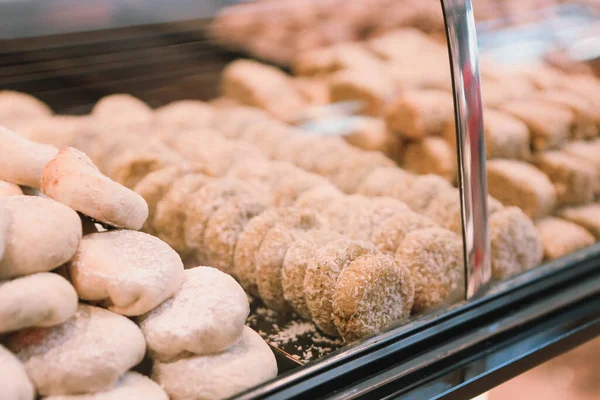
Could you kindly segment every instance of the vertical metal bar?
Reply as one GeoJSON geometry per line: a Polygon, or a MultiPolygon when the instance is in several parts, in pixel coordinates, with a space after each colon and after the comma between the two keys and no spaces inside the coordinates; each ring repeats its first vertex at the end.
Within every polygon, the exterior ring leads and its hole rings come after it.
{"type": "Polygon", "coordinates": [[[446,29],[453,83],[459,178],[462,210],[462,222],[465,262],[465,286],[467,299],[481,293],[491,278],[491,261],[487,209],[487,180],[485,156],[485,145],[477,44],[474,19],[470,0],[441,0],[446,29]]]}

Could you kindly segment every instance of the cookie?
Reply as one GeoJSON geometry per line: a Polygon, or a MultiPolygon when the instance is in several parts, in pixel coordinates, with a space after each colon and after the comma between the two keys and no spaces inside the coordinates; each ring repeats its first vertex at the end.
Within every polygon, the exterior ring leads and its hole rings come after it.
{"type": "Polygon", "coordinates": [[[161,240],[150,235],[136,231],[114,230],[87,235],[82,239],[75,255],[68,265],[71,280],[81,299],[98,302],[114,312],[129,316],[141,315],[153,309],[176,292],[181,285],[183,278],[183,264],[177,253],[161,240]]]}
{"type": "Polygon", "coordinates": [[[380,254],[362,256],[356,259],[339,273],[332,299],[333,318],[336,327],[345,342],[350,342],[379,332],[385,327],[396,321],[404,320],[409,317],[414,302],[414,284],[408,270],[396,264],[392,256],[380,254]]]}
{"type": "Polygon", "coordinates": [[[457,161],[456,148],[451,147],[451,145],[443,139],[438,137],[427,137],[422,140],[409,144],[406,148],[403,159],[402,166],[407,170],[420,175],[431,174],[436,174],[446,179],[453,184],[457,179],[457,161]]]}
{"type": "Polygon", "coordinates": [[[53,113],[49,106],[32,96],[25,93],[7,90],[2,90],[0,93],[0,125],[3,125],[9,122],[39,118],[43,118],[51,116],[53,113]]]}
{"type": "Polygon", "coordinates": [[[5,233],[5,245],[4,256],[0,261],[0,279],[6,279],[41,272],[46,272],[58,267],[72,258],[78,247],[82,234],[82,227],[80,219],[76,212],[64,205],[46,198],[30,196],[10,196],[0,198],[0,208],[7,211],[10,224],[8,229],[5,233]]]}
{"type": "Polygon", "coordinates": [[[449,230],[437,227],[412,231],[407,234],[401,243],[394,257],[398,266],[409,271],[412,277],[415,286],[413,312],[417,313],[458,300],[464,293],[464,278],[463,245],[460,237],[449,230]]]}
{"type": "Polygon", "coordinates": [[[153,111],[148,105],[139,99],[127,94],[112,94],[102,98],[92,107],[91,115],[106,120],[112,120],[121,123],[125,122],[130,123],[148,123],[152,121],[153,117],[153,111]]]}
{"type": "Polygon", "coordinates": [[[115,384],[119,378],[143,359],[145,351],[144,337],[138,327],[129,319],[101,308],[80,304],[75,315],[63,324],[49,328],[31,328],[20,331],[8,339],[7,346],[23,362],[28,375],[41,396],[82,394],[107,390],[115,384]]]}
{"type": "Polygon", "coordinates": [[[249,310],[248,300],[244,291],[232,277],[213,268],[207,267],[196,267],[185,271],[182,286],[172,298],[165,301],[153,310],[139,318],[139,325],[145,337],[151,357],[156,360],[164,361],[201,354],[212,354],[220,352],[232,345],[242,333],[249,310]]]}
{"type": "Polygon", "coordinates": [[[333,200],[346,196],[333,185],[328,184],[326,185],[321,185],[303,192],[296,200],[294,206],[301,209],[313,210],[316,212],[321,212],[325,211],[333,200]]]}
{"type": "Polygon", "coordinates": [[[413,174],[397,167],[381,167],[373,170],[365,177],[356,189],[356,194],[367,196],[385,196],[399,199],[403,197],[403,193],[407,190],[415,177],[413,174]]]}
{"type": "Polygon", "coordinates": [[[198,127],[211,125],[214,112],[211,106],[204,102],[197,100],[178,100],[170,103],[155,110],[155,119],[158,124],[183,129],[193,129],[198,127]]]}
{"type": "Polygon", "coordinates": [[[36,396],[36,391],[31,381],[28,376],[24,366],[18,358],[4,347],[0,344],[0,387],[2,387],[2,394],[6,399],[25,400],[34,400],[36,396]]]}
{"type": "Polygon", "coordinates": [[[19,195],[23,195],[23,191],[22,190],[18,185],[2,180],[0,180],[0,197],[11,196],[19,195]]]}
{"type": "Polygon", "coordinates": [[[544,258],[548,260],[559,258],[579,249],[589,246],[595,243],[595,238],[589,231],[582,227],[566,220],[554,217],[548,217],[535,221],[535,225],[541,238],[544,250],[544,258]]]}
{"type": "Polygon", "coordinates": [[[17,278],[13,280],[0,282],[0,332],[8,332],[30,327],[48,327],[63,323],[73,315],[77,308],[78,298],[74,288],[67,280],[57,274],[44,272],[17,278]]]}
{"type": "Polygon", "coordinates": [[[402,241],[409,232],[420,229],[435,227],[436,225],[432,220],[422,215],[411,211],[399,213],[390,216],[374,229],[370,240],[382,253],[395,254],[402,241]]]}
{"type": "Polygon", "coordinates": [[[583,227],[588,230],[598,239],[600,239],[600,204],[589,204],[575,207],[566,207],[558,210],[556,214],[560,217],[583,227]]]}
{"type": "Polygon", "coordinates": [[[42,191],[45,195],[103,223],[117,227],[137,230],[141,228],[148,215],[148,207],[143,198],[136,193],[115,182],[103,175],[86,155],[73,148],[65,148],[47,164],[43,171],[40,183],[42,191]]]}
{"type": "Polygon", "coordinates": [[[336,283],[341,272],[345,268],[354,260],[364,255],[377,253],[375,247],[370,243],[343,238],[329,243],[319,248],[306,269],[304,281],[304,294],[306,302],[314,323],[321,331],[333,336],[340,336],[333,319],[333,296],[335,292],[336,283]]]}

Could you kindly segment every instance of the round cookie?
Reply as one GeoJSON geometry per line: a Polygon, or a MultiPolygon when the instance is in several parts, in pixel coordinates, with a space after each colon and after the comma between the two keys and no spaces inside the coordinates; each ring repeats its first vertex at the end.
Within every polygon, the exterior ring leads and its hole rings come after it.
{"type": "Polygon", "coordinates": [[[52,116],[53,112],[48,105],[34,97],[25,93],[7,90],[2,90],[0,93],[0,125],[13,121],[38,118],[42,118],[52,116]]]}
{"type": "Polygon", "coordinates": [[[165,195],[172,185],[180,176],[184,174],[184,167],[177,165],[175,166],[169,166],[152,172],[147,175],[135,186],[134,191],[140,195],[146,202],[148,206],[148,217],[142,226],[141,230],[148,233],[154,233],[153,224],[154,218],[156,214],[156,209],[159,202],[165,195]]]}
{"type": "Polygon", "coordinates": [[[410,186],[415,177],[413,174],[397,167],[379,167],[371,171],[360,183],[355,192],[357,194],[368,196],[385,196],[402,199],[404,193],[410,186]]]}
{"type": "Polygon", "coordinates": [[[18,185],[8,182],[1,180],[0,181],[0,197],[23,195],[23,191],[22,190],[18,185]]]}
{"type": "Polygon", "coordinates": [[[208,222],[206,228],[204,235],[204,242],[203,254],[206,258],[208,264],[226,273],[231,273],[233,269],[235,248],[239,237],[250,220],[263,212],[268,208],[268,204],[260,199],[254,198],[234,198],[223,205],[216,211],[208,222]]]}
{"type": "Polygon", "coordinates": [[[333,306],[333,316],[336,328],[346,343],[378,332],[392,322],[408,318],[412,309],[414,298],[414,285],[409,271],[397,265],[392,256],[381,254],[363,256],[353,261],[341,271],[336,282],[332,300],[333,306]]]}
{"type": "Polygon", "coordinates": [[[81,299],[99,302],[115,313],[131,316],[140,315],[153,309],[176,292],[180,287],[183,280],[183,264],[178,254],[165,243],[153,236],[141,232],[124,230],[114,230],[87,235],[83,238],[77,251],[68,266],[71,280],[81,299]]]}
{"type": "Polygon", "coordinates": [[[411,211],[404,212],[395,214],[386,219],[375,228],[371,237],[371,241],[381,252],[394,255],[399,247],[402,241],[408,233],[420,229],[433,227],[437,226],[433,221],[426,217],[411,211]]]}
{"type": "Polygon", "coordinates": [[[404,191],[397,198],[403,201],[413,210],[419,213],[423,213],[437,194],[451,187],[450,183],[445,179],[437,175],[429,174],[415,177],[411,182],[409,187],[404,191]]]}
{"type": "Polygon", "coordinates": [[[493,279],[502,279],[507,277],[532,268],[540,264],[543,258],[543,244],[540,236],[531,219],[518,207],[511,206],[495,213],[490,218],[490,230],[492,275],[493,279]]]}
{"type": "Polygon", "coordinates": [[[313,258],[307,267],[303,286],[306,303],[314,322],[320,330],[330,335],[340,336],[333,319],[333,295],[340,272],[356,259],[364,255],[376,253],[376,249],[371,243],[344,238],[329,243],[318,249],[313,258]]]}
{"type": "Polygon", "coordinates": [[[127,94],[114,94],[103,97],[95,104],[91,112],[93,116],[108,120],[112,120],[120,122],[145,123],[152,121],[153,117],[153,111],[148,105],[139,99],[127,94]]]}
{"type": "Polygon", "coordinates": [[[172,298],[165,301],[153,310],[139,318],[139,325],[145,337],[151,357],[161,361],[167,361],[175,358],[188,357],[198,354],[211,354],[220,352],[233,344],[241,334],[249,311],[248,299],[243,289],[232,277],[211,267],[197,267],[185,270],[183,283],[180,289],[172,298]]]}
{"type": "Polygon", "coordinates": [[[44,272],[18,278],[13,280],[0,282],[0,333],[17,330],[29,327],[47,327],[63,323],[73,315],[77,308],[78,298],[74,288],[66,279],[57,274],[44,272]]]}
{"type": "Polygon", "coordinates": [[[41,184],[42,192],[49,197],[67,205],[73,209],[91,217],[100,222],[117,227],[137,230],[141,228],[148,215],[148,206],[142,197],[136,193],[113,181],[102,174],[85,154],[73,148],[65,148],[51,161],[47,164],[42,173],[41,184]]]}
{"type": "Polygon", "coordinates": [[[205,185],[199,190],[194,195],[190,201],[186,210],[186,220],[184,225],[185,239],[185,243],[189,248],[203,251],[204,245],[204,233],[209,220],[218,209],[229,200],[235,198],[264,198],[270,195],[268,189],[257,185],[244,182],[235,178],[227,177],[221,179],[217,179],[205,185]]]}
{"type": "Polygon", "coordinates": [[[317,229],[306,232],[304,237],[298,239],[288,248],[282,265],[281,282],[285,299],[299,315],[306,319],[311,319],[311,315],[305,301],[303,285],[306,269],[318,248],[326,243],[341,238],[340,234],[332,230],[326,229],[317,229]]]}
{"type": "Polygon", "coordinates": [[[5,128],[0,125],[0,155],[0,179],[16,184],[39,188],[41,175],[47,163],[51,161],[58,153],[58,149],[53,146],[30,141],[5,128]]]}
{"type": "Polygon", "coordinates": [[[260,248],[265,237],[271,228],[279,224],[294,226],[314,224],[317,217],[313,212],[292,207],[286,208],[277,208],[268,210],[250,220],[238,238],[234,253],[234,266],[233,273],[244,289],[251,294],[258,295],[257,279],[256,272],[256,256],[260,248]]]}
{"type": "Polygon", "coordinates": [[[309,209],[318,212],[324,212],[330,205],[332,201],[339,199],[346,195],[334,186],[329,184],[325,184],[308,190],[299,195],[295,203],[295,207],[303,209],[309,209]]]}
{"type": "Polygon", "coordinates": [[[77,394],[81,394],[106,390],[113,386],[123,374],[142,360],[145,352],[145,344],[143,335],[137,326],[127,318],[97,307],[80,304],[75,315],[63,324],[49,328],[31,328],[20,331],[8,339],[7,346],[24,364],[28,375],[41,396],[77,394]]]}
{"type": "Polygon", "coordinates": [[[78,395],[62,395],[45,397],[43,400],[132,400],[136,399],[153,400],[169,400],[168,396],[164,390],[156,383],[149,378],[138,373],[130,371],[126,373],[119,379],[115,385],[105,391],[95,393],[78,395]]]}
{"type": "Polygon", "coordinates": [[[24,366],[17,357],[0,344],[0,388],[2,388],[2,394],[3,398],[13,400],[34,400],[36,394],[35,389],[27,374],[24,366]]]}
{"type": "Polygon", "coordinates": [[[182,254],[188,253],[189,249],[185,242],[185,237],[184,226],[187,216],[186,209],[187,203],[191,197],[205,185],[214,179],[206,175],[199,173],[192,173],[181,176],[173,182],[170,188],[158,202],[153,224],[153,229],[157,236],[166,242],[174,249],[182,254]]]}
{"type": "Polygon", "coordinates": [[[245,326],[242,335],[236,343],[225,351],[220,353],[182,358],[172,362],[164,363],[155,360],[151,377],[164,388],[172,400],[184,400],[188,399],[205,400],[215,400],[228,398],[240,392],[274,378],[277,374],[277,366],[275,358],[270,348],[257,333],[245,326]]]}
{"type": "Polygon", "coordinates": [[[268,307],[281,312],[287,311],[291,308],[284,297],[281,277],[284,258],[289,247],[296,241],[304,237],[307,231],[320,227],[318,219],[310,219],[312,220],[300,221],[298,225],[294,224],[290,225],[278,224],[271,228],[265,236],[256,255],[256,272],[258,292],[262,300],[268,307]]]}
{"type": "Polygon", "coordinates": [[[446,229],[435,227],[412,231],[406,235],[395,255],[395,260],[399,267],[407,269],[412,276],[415,287],[415,292],[413,312],[420,312],[455,300],[464,293],[464,278],[463,247],[461,239],[458,235],[446,229]]]}
{"type": "Polygon", "coordinates": [[[82,235],[82,228],[81,221],[77,213],[68,207],[49,199],[31,196],[8,196],[0,199],[0,209],[5,209],[10,215],[10,226],[6,234],[4,257],[0,261],[0,279],[4,279],[41,272],[46,272],[58,267],[69,260],[75,253],[82,235]]]}
{"type": "Polygon", "coordinates": [[[25,120],[18,124],[14,129],[18,134],[32,141],[54,146],[58,149],[75,145],[79,136],[87,134],[89,124],[93,120],[88,116],[60,115],[56,115],[48,118],[25,120]]]}
{"type": "Polygon", "coordinates": [[[155,118],[158,124],[184,129],[192,129],[204,126],[210,126],[214,115],[214,110],[207,103],[197,100],[181,100],[170,103],[155,110],[155,118]]]}

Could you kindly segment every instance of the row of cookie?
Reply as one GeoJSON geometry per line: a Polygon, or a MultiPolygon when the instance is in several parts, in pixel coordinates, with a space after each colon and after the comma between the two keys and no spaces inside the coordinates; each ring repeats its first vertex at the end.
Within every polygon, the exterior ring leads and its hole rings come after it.
{"type": "MultiPolygon", "coordinates": [[[[222,398],[274,376],[276,369],[272,353],[253,331],[241,333],[249,311],[246,297],[242,289],[228,276],[210,268],[195,268],[184,275],[181,261],[175,252],[157,238],[133,231],[118,230],[85,235],[78,245],[57,243],[63,237],[55,235],[56,241],[50,243],[56,249],[40,248],[53,263],[47,268],[53,268],[72,258],[67,265],[68,274],[75,287],[73,312],[77,305],[77,297],[106,306],[113,312],[131,316],[140,315],[142,351],[136,361],[122,370],[121,365],[111,365],[110,373],[105,370],[102,379],[93,374],[100,366],[106,369],[106,360],[99,359],[86,379],[81,379],[76,387],[61,386],[65,376],[77,377],[79,372],[74,370],[82,360],[76,358],[61,369],[53,365],[61,357],[64,362],[66,348],[79,344],[82,339],[75,331],[72,342],[63,343],[64,348],[58,349],[47,341],[60,336],[67,327],[62,325],[48,332],[20,332],[14,336],[15,345],[8,345],[25,359],[25,365],[39,391],[44,395],[86,392],[106,389],[127,369],[138,363],[145,353],[144,335],[151,355],[156,357],[154,376],[173,398],[186,398],[203,392],[208,388],[215,391],[214,398],[222,398]],[[251,359],[246,374],[226,384],[204,375],[192,380],[195,385],[183,385],[169,371],[193,373],[199,363],[204,363],[223,373],[228,369],[240,369],[238,357],[251,359]],[[33,334],[41,335],[36,344],[43,350],[33,349],[19,339],[33,334]],[[180,362],[177,366],[161,363],[170,357],[191,354],[187,362],[180,362]],[[183,314],[193,319],[177,330],[172,330],[173,320],[181,321],[183,314]],[[55,251],[67,247],[71,249],[69,256],[62,257],[55,251]],[[46,368],[55,370],[56,375],[46,379],[46,368]],[[165,331],[169,333],[169,341],[164,341],[165,331]],[[90,378],[99,386],[90,387],[90,378]],[[201,303],[190,305],[190,298],[201,303]],[[212,354],[208,356],[192,356],[196,354],[212,354]],[[42,358],[31,356],[40,352],[42,358]],[[227,313],[220,311],[227,307],[227,313]]],[[[122,188],[118,194],[115,190],[119,185],[102,176],[85,155],[73,149],[65,148],[43,168],[40,179],[42,192],[110,225],[127,225],[115,222],[108,204],[117,203],[127,211],[127,217],[136,218],[139,195],[122,188]],[[106,193],[115,194],[116,199],[106,199],[106,193]],[[85,190],[93,184],[96,190],[92,192],[85,190]]],[[[24,164],[44,163],[33,149],[43,147],[5,131],[2,143],[8,154],[28,149],[20,155],[24,164]]],[[[42,314],[53,305],[51,301],[40,311],[35,303],[30,308],[17,314],[30,323],[33,315],[42,314]]],[[[34,246],[31,240],[38,242],[37,236],[24,240],[26,229],[10,231],[12,236],[21,232],[21,239],[13,238],[7,243],[34,246]]],[[[63,222],[62,214],[37,205],[37,220],[47,213],[63,222]]],[[[22,292],[24,282],[17,279],[9,283],[5,294],[22,292]]],[[[61,204],[39,197],[13,196],[10,201],[34,201],[61,204]]],[[[74,215],[81,236],[81,222],[73,210],[62,206],[74,215]]],[[[32,225],[15,220],[11,227],[24,227],[32,225]]],[[[14,257],[15,252],[9,245],[7,254],[14,257]]],[[[66,236],[73,230],[60,229],[66,236]]],[[[127,343],[134,351],[140,347],[127,343]]],[[[139,227],[142,220],[132,222],[139,227]]],[[[6,301],[9,306],[19,303],[6,301]]],[[[128,364],[133,356],[125,359],[128,364]]]]}

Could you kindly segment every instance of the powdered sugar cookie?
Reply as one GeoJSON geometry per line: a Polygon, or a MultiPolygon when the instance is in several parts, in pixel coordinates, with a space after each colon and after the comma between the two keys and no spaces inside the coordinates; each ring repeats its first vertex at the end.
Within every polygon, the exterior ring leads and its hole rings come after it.
{"type": "Polygon", "coordinates": [[[307,232],[303,237],[299,238],[291,244],[286,253],[282,267],[281,280],[284,298],[291,305],[294,310],[304,318],[310,319],[311,315],[305,301],[303,284],[307,266],[312,259],[315,253],[319,247],[331,241],[341,238],[340,234],[332,230],[326,229],[315,229],[307,232]]]}
{"type": "Polygon", "coordinates": [[[329,184],[321,185],[303,192],[296,200],[295,207],[302,209],[308,209],[313,210],[316,212],[323,212],[329,207],[331,202],[346,195],[334,186],[329,184]]]}
{"type": "Polygon", "coordinates": [[[2,389],[2,394],[6,399],[23,400],[34,400],[36,394],[35,389],[28,376],[25,368],[18,358],[4,347],[0,344],[0,386],[2,389]]]}
{"type": "Polygon", "coordinates": [[[334,323],[342,338],[347,342],[359,339],[365,336],[377,333],[392,322],[408,318],[412,309],[414,297],[414,283],[408,270],[396,264],[392,256],[380,254],[374,255],[365,255],[356,259],[340,272],[332,298],[334,323]]]}
{"type": "Polygon", "coordinates": [[[177,127],[178,128],[189,128],[193,129],[203,126],[210,126],[214,115],[213,108],[206,103],[198,100],[181,100],[170,103],[155,110],[155,118],[158,124],[177,127]]]}
{"type": "Polygon", "coordinates": [[[329,243],[318,249],[306,270],[304,282],[304,292],[306,303],[311,314],[313,321],[319,329],[328,334],[335,336],[340,336],[333,320],[333,295],[340,272],[356,259],[363,255],[376,253],[376,249],[371,243],[344,238],[329,243]]]}
{"type": "Polygon", "coordinates": [[[63,323],[74,314],[77,308],[78,298],[74,288],[67,280],[57,274],[51,273],[38,273],[8,281],[0,282],[0,332],[7,332],[29,327],[47,327],[63,323]]]}
{"type": "Polygon", "coordinates": [[[166,363],[155,361],[153,368],[152,378],[164,388],[172,400],[196,399],[213,400],[228,398],[244,390],[269,380],[277,375],[277,366],[275,358],[270,348],[257,333],[245,326],[238,342],[223,352],[214,354],[189,357],[166,363]]]}
{"type": "Polygon", "coordinates": [[[0,280],[40,272],[49,271],[68,261],[75,253],[82,235],[82,228],[80,219],[76,212],[64,205],[49,199],[31,196],[11,196],[0,198],[0,209],[5,208],[10,215],[10,227],[6,234],[5,250],[4,256],[0,262],[0,280]]]}
{"type": "Polygon", "coordinates": [[[69,264],[69,272],[80,299],[100,302],[112,311],[129,316],[139,315],[148,312],[175,293],[179,288],[183,279],[183,265],[177,253],[159,239],[147,234],[135,231],[115,230],[88,235],[83,238],[75,255],[69,264]]]}
{"type": "Polygon", "coordinates": [[[153,224],[153,229],[157,234],[157,236],[166,242],[174,249],[182,254],[186,253],[189,250],[185,242],[184,226],[187,216],[186,210],[187,202],[205,185],[213,179],[206,175],[199,173],[193,173],[184,175],[173,181],[171,186],[159,201],[156,207],[156,212],[153,224]]]}
{"type": "Polygon", "coordinates": [[[2,180],[0,180],[0,197],[11,196],[19,195],[23,195],[23,191],[22,190],[18,185],[2,180]]]}
{"type": "Polygon", "coordinates": [[[320,227],[318,219],[312,219],[308,225],[303,221],[298,225],[275,225],[265,236],[256,255],[255,261],[256,267],[257,285],[259,294],[264,303],[270,308],[282,312],[286,311],[290,309],[289,305],[284,298],[281,278],[283,262],[288,249],[294,241],[304,237],[307,230],[320,227]]]}
{"type": "Polygon", "coordinates": [[[458,299],[460,295],[464,293],[463,262],[463,245],[458,235],[446,229],[434,227],[414,231],[407,234],[396,253],[395,260],[399,267],[407,269],[413,278],[415,289],[413,312],[420,312],[458,299]]]}
{"type": "Polygon", "coordinates": [[[105,391],[90,394],[76,395],[62,395],[45,397],[43,400],[120,400],[135,399],[158,400],[169,400],[168,396],[164,390],[156,383],[149,378],[138,373],[130,371],[126,373],[119,379],[115,385],[105,391]]]}
{"type": "Polygon", "coordinates": [[[186,211],[187,215],[184,227],[186,245],[192,249],[203,249],[204,245],[203,243],[206,226],[213,214],[224,204],[229,200],[237,197],[256,198],[263,198],[269,195],[268,189],[257,185],[250,184],[234,178],[227,177],[209,182],[196,192],[189,203],[186,211]]]}
{"type": "Polygon", "coordinates": [[[207,224],[204,236],[204,246],[201,252],[203,253],[208,261],[208,264],[226,273],[231,273],[233,269],[234,257],[235,248],[239,237],[250,220],[260,214],[267,209],[269,205],[262,199],[242,198],[235,198],[222,205],[213,215],[207,224]]]}
{"type": "Polygon", "coordinates": [[[16,184],[39,188],[42,171],[48,162],[58,153],[58,149],[53,146],[37,143],[28,140],[7,129],[0,126],[0,155],[0,179],[16,184]]]}
{"type": "Polygon", "coordinates": [[[490,233],[492,265],[492,278],[497,279],[502,279],[537,266],[542,260],[544,251],[541,238],[533,223],[519,207],[511,206],[497,212],[490,217],[490,233]]]}
{"type": "Polygon", "coordinates": [[[24,363],[27,373],[41,396],[69,394],[79,394],[102,391],[111,387],[128,370],[140,362],[145,354],[145,343],[142,333],[133,322],[124,317],[100,308],[80,304],[75,315],[63,324],[49,328],[31,328],[18,332],[7,341],[7,346],[24,363]]]}
{"type": "Polygon", "coordinates": [[[50,116],[54,113],[49,106],[32,96],[25,93],[7,90],[2,90],[0,93],[0,124],[4,124],[13,121],[17,121],[27,119],[42,118],[50,116]]]}
{"type": "Polygon", "coordinates": [[[245,290],[254,295],[258,295],[256,271],[256,255],[259,250],[264,239],[270,229],[279,224],[290,226],[314,225],[317,217],[312,211],[300,209],[293,207],[286,208],[270,209],[250,220],[238,238],[234,253],[234,266],[233,273],[245,290]]]}
{"type": "Polygon", "coordinates": [[[152,121],[153,117],[153,111],[148,105],[139,99],[127,94],[114,94],[103,97],[95,104],[91,112],[93,116],[108,120],[131,123],[148,123],[152,121]]]}
{"type": "Polygon", "coordinates": [[[11,220],[10,214],[7,208],[0,204],[0,265],[5,253],[8,240],[9,236],[9,232],[11,220]]]}
{"type": "Polygon", "coordinates": [[[65,148],[51,161],[47,164],[42,173],[41,188],[45,195],[99,221],[113,226],[137,230],[141,228],[148,215],[148,207],[143,198],[136,193],[113,181],[102,174],[85,154],[73,148],[65,148]]]}
{"type": "Polygon", "coordinates": [[[248,299],[243,289],[232,277],[213,268],[207,267],[198,267],[185,270],[183,283],[179,291],[172,297],[147,314],[140,317],[139,323],[148,345],[152,358],[162,361],[167,361],[175,358],[188,357],[198,354],[214,354],[222,351],[234,343],[241,334],[249,311],[248,299]]]}
{"type": "Polygon", "coordinates": [[[415,177],[413,174],[396,167],[380,167],[373,170],[362,180],[356,190],[356,194],[368,196],[384,196],[403,199],[403,193],[407,191],[415,177]]]}
{"type": "Polygon", "coordinates": [[[156,212],[157,205],[174,182],[184,173],[184,168],[179,165],[174,166],[169,166],[152,172],[147,175],[135,186],[134,191],[140,195],[146,202],[148,206],[148,217],[142,226],[142,230],[148,233],[153,233],[153,223],[156,212]]]}
{"type": "Polygon", "coordinates": [[[408,233],[420,229],[435,227],[436,225],[433,221],[426,217],[411,211],[408,211],[395,214],[386,219],[375,228],[371,237],[371,241],[381,252],[394,255],[396,251],[408,233]]]}
{"type": "Polygon", "coordinates": [[[367,176],[374,170],[381,167],[393,167],[397,166],[394,162],[381,153],[376,151],[359,151],[356,155],[350,154],[346,157],[342,158],[338,164],[335,172],[331,175],[326,175],[336,187],[346,193],[354,193],[361,182],[367,176]]]}
{"type": "Polygon", "coordinates": [[[34,119],[30,119],[24,120],[13,128],[20,135],[32,141],[54,146],[58,149],[75,146],[78,137],[86,134],[86,131],[90,129],[90,124],[94,120],[88,116],[60,115],[56,115],[48,118],[34,119]]]}
{"type": "Polygon", "coordinates": [[[441,177],[436,175],[429,174],[415,177],[415,178],[407,189],[401,196],[397,196],[397,198],[403,201],[413,210],[419,213],[423,213],[438,193],[451,187],[448,181],[441,177]]]}

